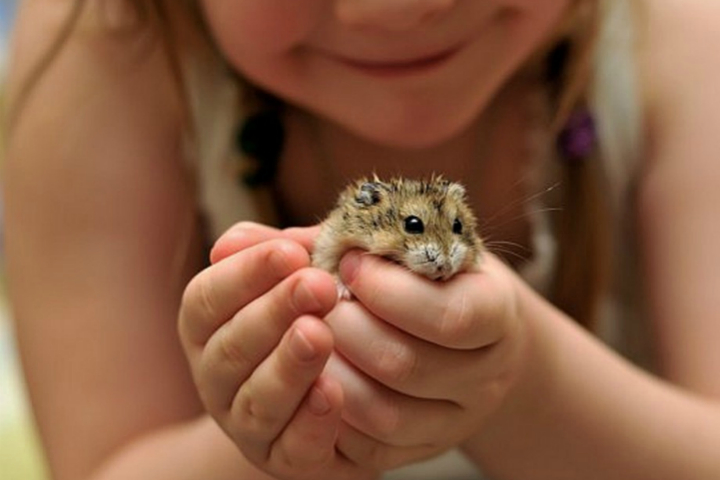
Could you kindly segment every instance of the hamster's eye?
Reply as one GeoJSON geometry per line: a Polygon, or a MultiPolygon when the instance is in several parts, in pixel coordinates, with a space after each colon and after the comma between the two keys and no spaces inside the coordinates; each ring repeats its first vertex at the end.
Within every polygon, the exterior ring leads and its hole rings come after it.
{"type": "Polygon", "coordinates": [[[410,216],[405,218],[405,222],[404,227],[406,232],[412,234],[420,234],[424,233],[424,225],[421,219],[415,216],[410,216]]]}
{"type": "Polygon", "coordinates": [[[454,234],[462,234],[463,228],[462,222],[458,219],[456,218],[454,221],[453,225],[452,230],[454,234]]]}

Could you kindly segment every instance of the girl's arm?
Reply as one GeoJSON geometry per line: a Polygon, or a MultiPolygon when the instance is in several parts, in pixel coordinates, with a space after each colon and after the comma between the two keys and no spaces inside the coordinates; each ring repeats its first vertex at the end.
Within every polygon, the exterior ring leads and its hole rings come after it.
{"type": "Polygon", "coordinates": [[[533,366],[513,402],[466,450],[500,478],[546,479],[673,479],[677,478],[720,479],[718,448],[720,439],[720,351],[716,346],[720,333],[720,218],[720,169],[717,128],[720,123],[720,97],[716,89],[720,68],[714,49],[720,40],[717,24],[720,7],[713,2],[662,1],[646,2],[648,26],[643,46],[644,87],[649,93],[650,156],[644,164],[638,192],[640,239],[650,308],[664,380],[654,378],[623,361],[579,329],[558,312],[538,299],[529,300],[534,312],[533,366]]]}
{"type": "Polygon", "coordinates": [[[603,480],[623,478],[660,480],[682,478],[715,479],[720,477],[717,448],[720,443],[720,403],[654,378],[623,360],[543,300],[536,297],[526,299],[525,307],[533,313],[528,368],[506,405],[463,448],[492,478],[504,479],[603,480]]]}
{"type": "MultiPolygon", "coordinates": [[[[212,420],[203,413],[177,338],[177,312],[184,286],[203,261],[194,218],[194,197],[181,154],[180,129],[180,100],[158,44],[142,34],[105,35],[93,14],[94,6],[111,2],[87,2],[88,13],[81,21],[76,32],[35,87],[10,134],[4,174],[7,267],[21,353],[36,417],[54,479],[267,478],[248,465],[212,420]]],[[[31,69],[54,40],[74,1],[27,0],[21,4],[14,41],[10,94],[12,103],[31,69]]]]}

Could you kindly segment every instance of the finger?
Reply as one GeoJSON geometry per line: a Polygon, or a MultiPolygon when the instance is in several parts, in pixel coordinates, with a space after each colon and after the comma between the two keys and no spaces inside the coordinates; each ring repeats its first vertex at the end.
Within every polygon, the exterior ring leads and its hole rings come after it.
{"type": "Polygon", "coordinates": [[[220,237],[213,246],[210,253],[210,262],[214,264],[240,251],[265,241],[280,237],[280,230],[272,227],[253,222],[241,222],[234,225],[225,232],[220,237]]]}
{"type": "MultiPolygon", "coordinates": [[[[235,438],[254,459],[268,459],[271,445],[291,421],[298,407],[320,374],[332,349],[332,335],[329,329],[321,320],[310,317],[301,317],[286,334],[277,349],[253,371],[251,376],[243,383],[233,401],[227,421],[237,433],[235,438]]],[[[321,389],[318,395],[312,397],[315,407],[320,400],[326,400],[326,410],[337,410],[340,406],[337,398],[326,398],[321,389]]]]}
{"type": "Polygon", "coordinates": [[[297,243],[286,240],[273,240],[260,244],[238,253],[200,272],[187,286],[183,296],[179,322],[180,333],[184,343],[202,346],[215,331],[248,303],[265,293],[287,276],[301,268],[308,266],[310,261],[308,253],[297,243]]]}
{"type": "Polygon", "coordinates": [[[210,261],[214,264],[240,251],[265,241],[278,238],[285,238],[300,243],[308,252],[312,251],[315,239],[320,231],[319,225],[311,227],[293,227],[282,230],[253,222],[240,222],[229,229],[217,240],[210,252],[210,261]]]}
{"type": "Polygon", "coordinates": [[[297,242],[304,246],[309,251],[313,251],[314,242],[320,231],[320,225],[309,227],[296,227],[288,228],[282,231],[283,237],[297,242]]]}
{"type": "Polygon", "coordinates": [[[335,349],[355,367],[385,386],[412,397],[453,401],[457,403],[465,403],[465,399],[478,389],[469,386],[480,386],[494,380],[512,366],[503,361],[507,358],[498,344],[473,350],[446,348],[411,335],[378,318],[357,302],[340,302],[325,319],[334,331],[335,349]]]}
{"type": "MultiPolygon", "coordinates": [[[[336,300],[336,287],[333,279],[328,273],[315,269],[302,269],[283,281],[266,294],[250,303],[217,331],[209,340],[194,370],[196,381],[200,392],[212,392],[211,396],[203,396],[207,408],[212,412],[227,410],[240,386],[265,359],[270,356],[295,320],[304,315],[323,317],[331,310],[336,300]]],[[[315,337],[311,336],[306,339],[312,341],[315,337]]]]}
{"type": "Polygon", "coordinates": [[[343,397],[341,386],[336,382],[326,377],[320,377],[311,388],[291,421],[272,445],[268,453],[269,464],[282,465],[291,470],[298,471],[319,470],[337,460],[335,452],[335,442],[337,437],[341,416],[343,397]]]}
{"type": "Polygon", "coordinates": [[[398,468],[402,466],[428,459],[443,452],[448,448],[430,444],[422,444],[413,446],[399,447],[383,443],[359,431],[348,424],[343,422],[340,427],[337,443],[337,450],[353,463],[359,465],[364,465],[379,470],[388,470],[398,468]]]}
{"type": "Polygon", "coordinates": [[[329,478],[336,480],[372,480],[378,478],[378,474],[371,465],[355,463],[340,452],[337,447],[338,437],[342,423],[341,418],[344,396],[340,384],[327,376],[320,376],[297,411],[295,416],[272,446],[267,462],[269,466],[268,470],[275,472],[280,478],[289,477],[297,478],[298,472],[303,472],[305,479],[329,478]]]}
{"type": "Polygon", "coordinates": [[[340,275],[343,282],[360,302],[376,315],[405,331],[426,340],[446,347],[475,349],[495,343],[502,337],[505,330],[504,320],[510,315],[506,310],[512,302],[508,302],[505,282],[498,282],[498,275],[493,275],[492,270],[484,268],[481,272],[460,274],[446,282],[437,282],[412,273],[406,269],[377,256],[351,251],[341,260],[340,275]]]}
{"type": "Polygon", "coordinates": [[[416,446],[421,443],[435,443],[448,444],[461,433],[458,429],[449,427],[460,424],[459,419],[463,413],[463,409],[454,403],[440,400],[429,400],[411,397],[392,390],[382,385],[360,372],[339,355],[333,354],[328,361],[325,372],[341,383],[345,397],[343,412],[343,420],[357,430],[381,442],[398,447],[416,446]]]}

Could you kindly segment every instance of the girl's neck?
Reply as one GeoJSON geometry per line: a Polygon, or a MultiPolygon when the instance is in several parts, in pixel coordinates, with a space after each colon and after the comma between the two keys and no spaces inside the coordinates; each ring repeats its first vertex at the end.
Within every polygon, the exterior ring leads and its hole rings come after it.
{"type": "Polygon", "coordinates": [[[528,97],[531,86],[524,82],[514,82],[505,88],[483,112],[461,132],[444,142],[430,148],[406,149],[378,144],[359,137],[341,126],[298,109],[289,109],[286,116],[287,142],[277,181],[280,202],[289,221],[304,223],[315,223],[331,208],[339,191],[351,180],[374,173],[381,177],[403,176],[417,178],[439,173],[466,185],[472,206],[480,217],[491,217],[506,206],[508,202],[527,194],[518,179],[524,177],[528,159],[533,155],[527,148],[528,129],[532,128],[528,113],[528,97]]]}
{"type": "Polygon", "coordinates": [[[338,124],[305,114],[309,131],[316,147],[316,158],[319,170],[331,184],[349,181],[361,175],[367,175],[372,172],[381,177],[388,177],[402,175],[408,177],[426,177],[433,173],[442,174],[454,178],[470,178],[478,163],[485,153],[482,133],[486,130],[483,125],[485,117],[476,119],[456,135],[435,146],[414,149],[396,147],[379,144],[357,136],[338,124]]]}

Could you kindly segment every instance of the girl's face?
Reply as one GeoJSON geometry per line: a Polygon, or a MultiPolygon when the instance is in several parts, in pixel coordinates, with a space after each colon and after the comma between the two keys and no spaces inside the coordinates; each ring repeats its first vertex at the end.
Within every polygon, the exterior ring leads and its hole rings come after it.
{"type": "Polygon", "coordinates": [[[412,147],[429,146],[449,138],[469,125],[501,85],[553,32],[574,0],[201,0],[211,29],[229,61],[251,81],[283,98],[340,124],[359,135],[389,145],[412,147]]]}

